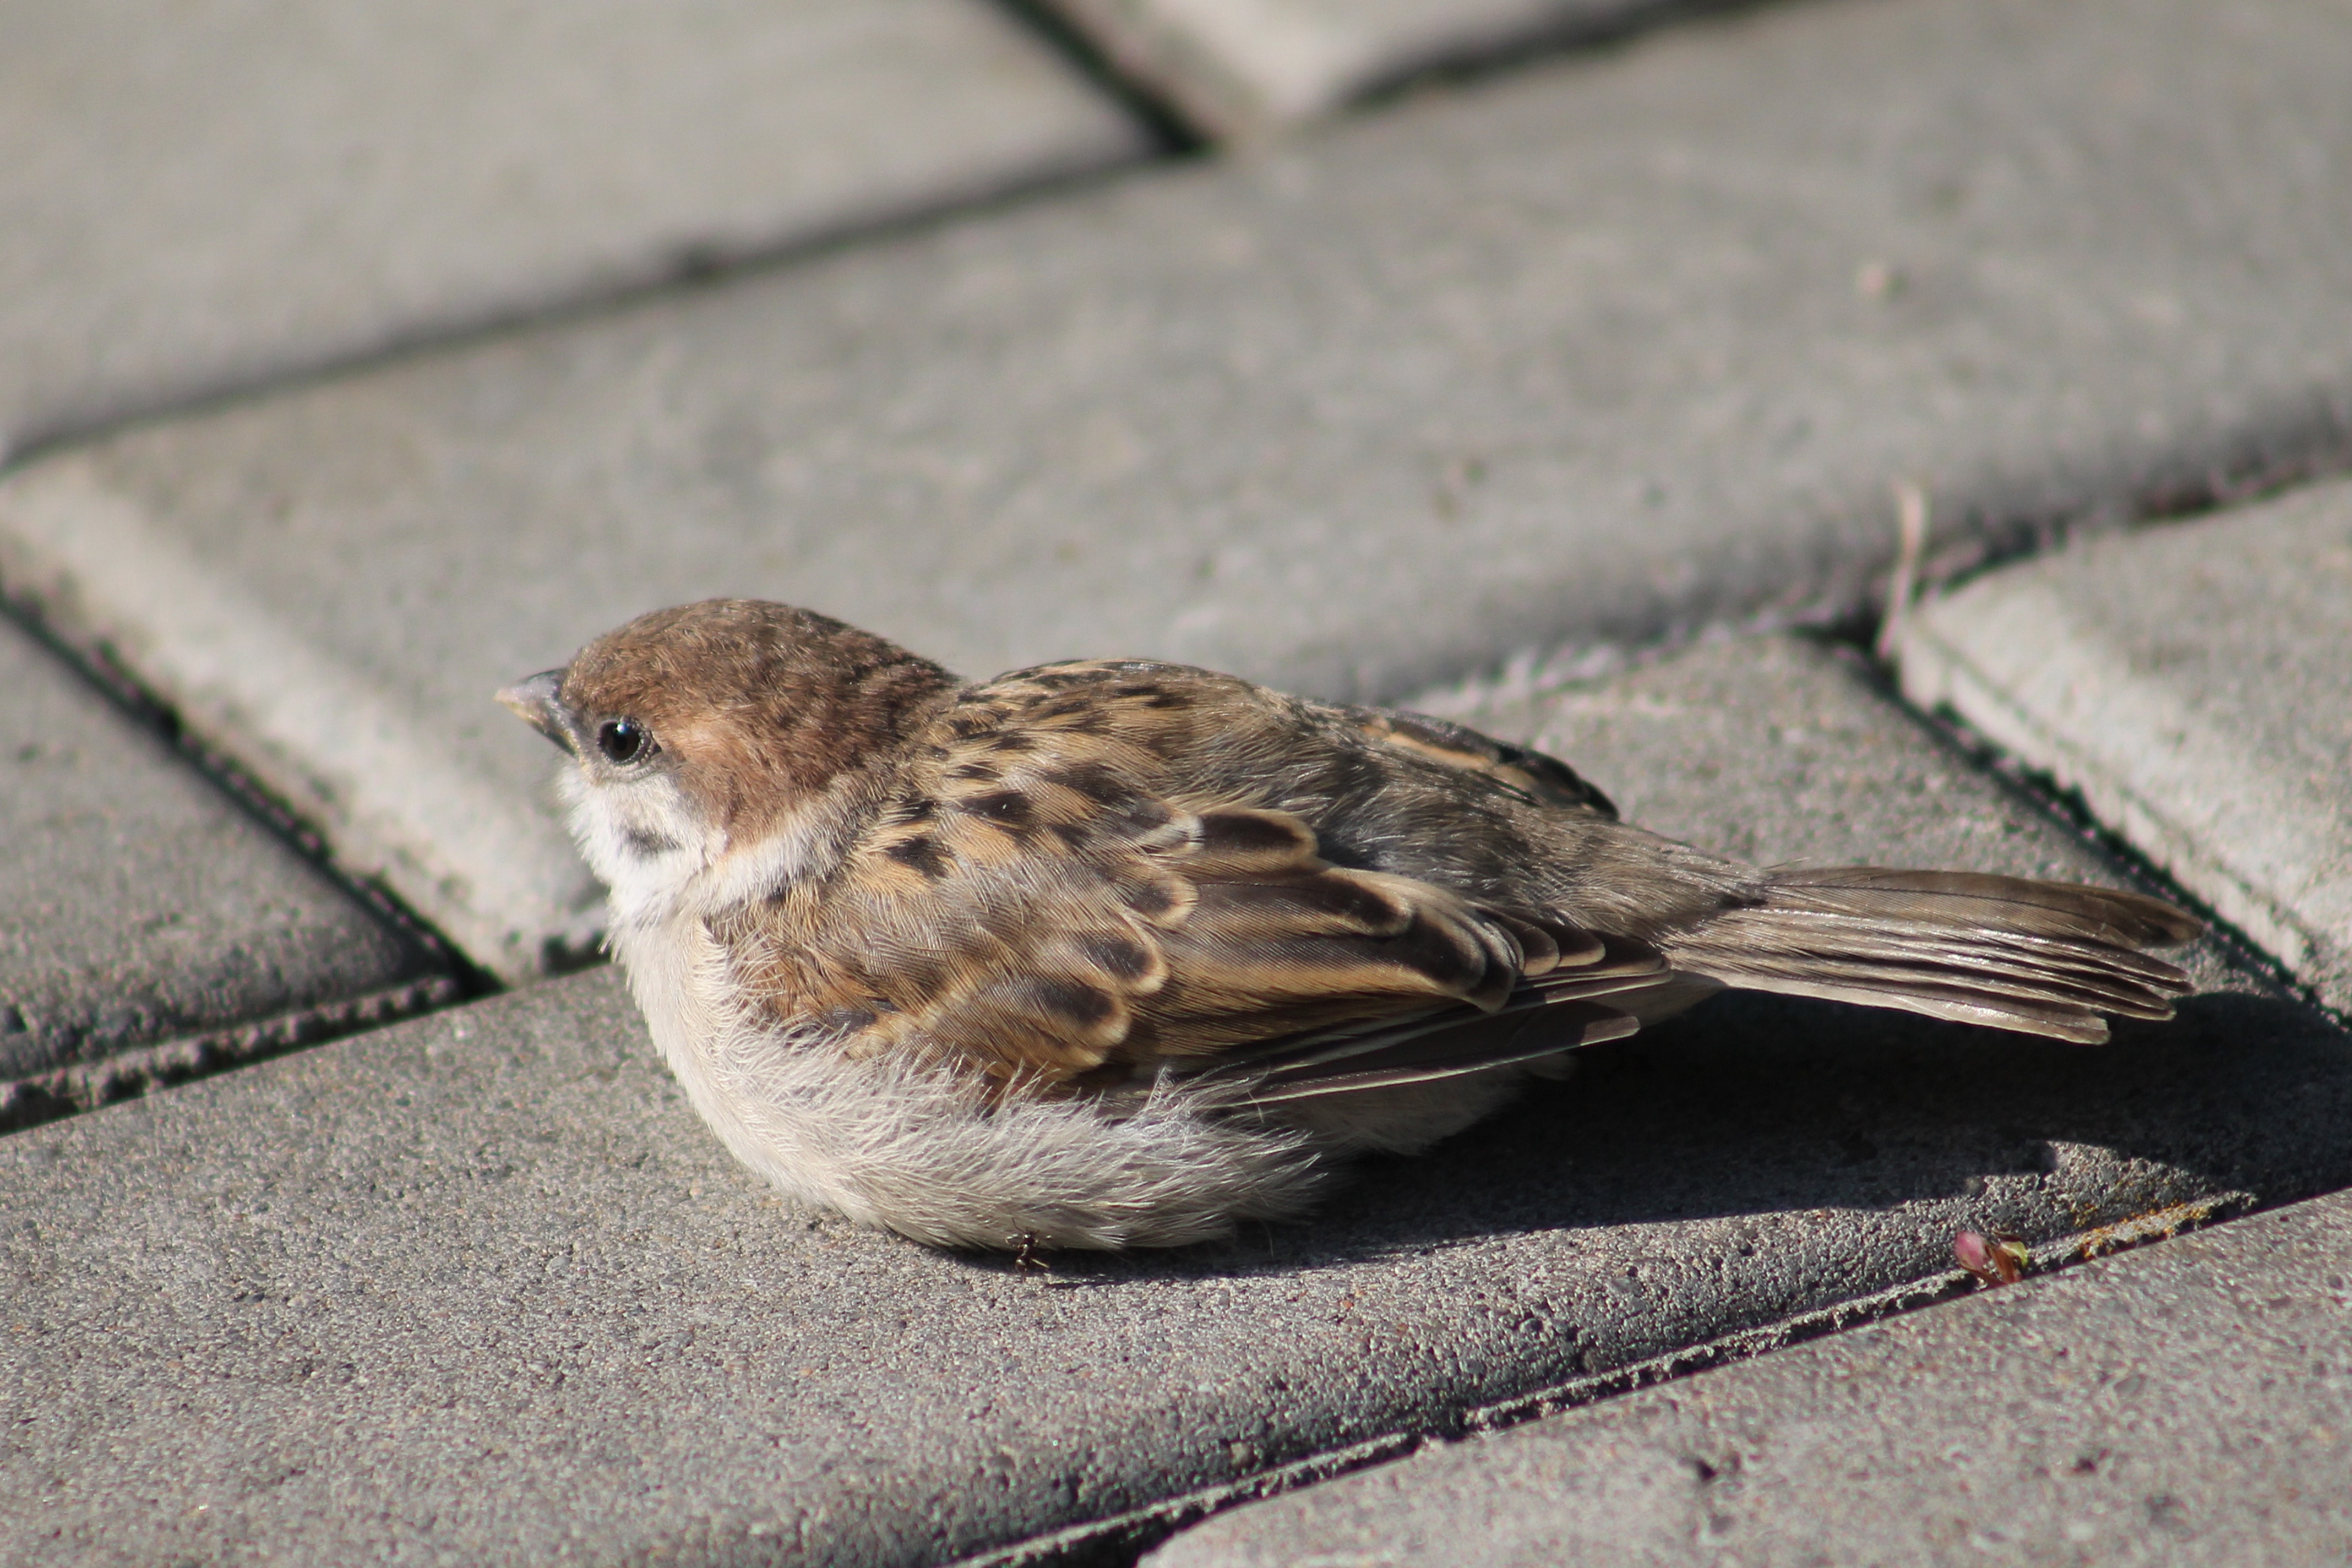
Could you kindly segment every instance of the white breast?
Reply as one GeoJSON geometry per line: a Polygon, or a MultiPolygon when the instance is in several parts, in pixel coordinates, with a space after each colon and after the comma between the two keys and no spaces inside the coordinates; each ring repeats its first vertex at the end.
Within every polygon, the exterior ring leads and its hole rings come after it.
{"type": "Polygon", "coordinates": [[[938,1246],[1005,1247],[1026,1237],[1045,1247],[1103,1248],[1177,1245],[1228,1234],[1236,1219],[1288,1217],[1306,1209],[1327,1173],[1307,1134],[1205,1114],[1198,1100],[1178,1090],[1157,1096],[1139,1113],[1115,1120],[1085,1100],[990,1102],[973,1079],[910,1061],[848,1058],[819,1033],[751,1022],[728,993],[722,954],[698,919],[616,933],[616,948],[658,1047],[697,1110],[740,1161],[792,1197],[938,1246]]]}

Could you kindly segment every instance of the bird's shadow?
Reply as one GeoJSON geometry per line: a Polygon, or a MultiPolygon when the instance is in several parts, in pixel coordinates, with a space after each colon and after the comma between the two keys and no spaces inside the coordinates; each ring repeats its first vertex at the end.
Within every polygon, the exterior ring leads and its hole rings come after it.
{"type": "Polygon", "coordinates": [[[1856,1006],[1752,994],[1719,995],[1676,1023],[1584,1052],[1568,1082],[1536,1084],[1516,1107],[1425,1155],[1366,1161],[1309,1225],[1251,1226],[1233,1241],[1159,1253],[1056,1256],[1048,1280],[1065,1289],[1137,1279],[1311,1270],[1527,1233],[1821,1210],[1886,1211],[1920,1200],[1969,1196],[2005,1178],[2055,1171],[2062,1145],[2090,1146],[2150,1177],[2110,1194],[2076,1195],[2073,1212],[2091,1224],[2108,1223],[2151,1190],[2193,1195],[2236,1192],[2269,1204],[2352,1184],[2352,1037],[2314,1008],[2277,995],[2231,990],[2189,998],[2170,1023],[2120,1023],[2110,1045],[2090,1048],[1856,1006]]]}

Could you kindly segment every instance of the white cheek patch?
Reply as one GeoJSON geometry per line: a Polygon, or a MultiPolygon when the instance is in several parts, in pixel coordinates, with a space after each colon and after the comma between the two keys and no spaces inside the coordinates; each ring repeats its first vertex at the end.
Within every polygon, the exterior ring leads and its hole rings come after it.
{"type": "Polygon", "coordinates": [[[706,826],[672,779],[661,773],[625,782],[594,783],[576,767],[563,773],[561,787],[571,831],[590,868],[612,890],[614,919],[627,923],[660,916],[674,903],[719,847],[715,831],[706,826]]]}
{"type": "Polygon", "coordinates": [[[576,767],[562,774],[561,788],[571,832],[593,873],[611,889],[614,920],[619,924],[645,924],[680,915],[708,916],[763,900],[792,881],[835,868],[843,855],[846,836],[841,805],[823,800],[808,802],[756,842],[730,847],[722,829],[707,824],[674,779],[662,773],[626,781],[595,782],[576,767]]]}

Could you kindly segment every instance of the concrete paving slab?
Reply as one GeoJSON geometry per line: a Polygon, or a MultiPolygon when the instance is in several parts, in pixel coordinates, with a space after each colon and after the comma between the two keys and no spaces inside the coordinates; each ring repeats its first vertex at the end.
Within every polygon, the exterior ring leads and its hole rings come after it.
{"type": "MultiPolygon", "coordinates": [[[[730,1164],[662,1072],[612,972],[570,977],[0,1142],[0,1559],[69,1553],[80,1561],[929,1563],[1001,1546],[1398,1434],[1456,1430],[1491,1406],[1719,1341],[1887,1292],[1946,1290],[1955,1228],[2015,1228],[2048,1247],[2096,1245],[2099,1226],[2216,1212],[2351,1181],[2352,1039],[2242,978],[2103,1050],[2063,1047],[1827,1005],[1722,998],[1679,1027],[1591,1052],[1579,1075],[1423,1159],[1373,1162],[1312,1226],[1253,1228],[1231,1245],[1151,1257],[1060,1258],[1045,1282],[786,1208],[730,1164]]],[[[1633,675],[1622,714],[1593,724],[1592,765],[1633,796],[1644,756],[1707,753],[1758,842],[1845,857],[1969,846],[1996,867],[2100,869],[2083,847],[2008,799],[1829,655],[1774,644],[1712,651],[1633,675]],[[1835,740],[1775,742],[1773,715],[1791,711],[1835,740]]]]}
{"type": "Polygon", "coordinates": [[[1721,639],[1611,679],[1540,695],[1496,695],[1485,682],[1423,696],[1425,708],[1566,759],[1606,793],[1627,821],[1759,864],[1852,864],[1857,852],[1906,867],[1951,867],[2061,879],[2113,881],[2112,868],[2016,794],[1994,785],[1891,700],[1869,663],[1841,645],[1787,636],[1721,639]]]}
{"type": "Polygon", "coordinates": [[[457,991],[445,964],[362,908],[13,624],[0,619],[0,1128],[104,1102],[175,1079],[453,999],[457,991]]]}
{"type": "Polygon", "coordinates": [[[1047,0],[1131,77],[1177,109],[1192,125],[1213,137],[1246,142],[1330,111],[1360,94],[1436,68],[1495,56],[1507,49],[1622,29],[1670,8],[1657,0],[1047,0]]]}
{"type": "Polygon", "coordinates": [[[1903,689],[1916,703],[1951,709],[1986,736],[2080,795],[2094,812],[2340,1010],[2352,1010],[2352,486],[2336,482],[2204,521],[2107,539],[1982,578],[1910,617],[1901,650],[1903,689]]]}
{"type": "Polygon", "coordinates": [[[1833,1],[1663,33],[1637,47],[1353,121],[1265,159],[1152,175],[573,326],[520,336],[58,454],[0,485],[0,574],[66,636],[112,646],[178,710],[317,823],[353,869],[383,878],[488,967],[518,978],[580,949],[596,903],[543,801],[547,748],[483,695],[646,607],[719,592],[787,598],[870,626],[975,675],[1073,654],[1154,653],[1329,694],[1395,695],[1557,639],[1641,638],[1709,619],[1851,608],[1892,553],[1891,479],[1925,482],[1955,549],[2115,514],[2336,453],[2352,432],[2352,190],[2334,174],[2352,139],[2352,31],[2296,0],[1833,1]]]}
{"type": "Polygon", "coordinates": [[[2339,1194],[1906,1317],[1509,1432],[1473,1440],[1234,1512],[1188,1532],[1145,1560],[1153,1568],[1406,1564],[1725,1563],[2305,1564],[2345,1561],[2352,1546],[2352,1365],[2344,1328],[2352,1300],[2352,1198],[2339,1194]]]}
{"type": "Polygon", "coordinates": [[[367,4],[362,0],[269,0],[159,5],[138,0],[5,0],[0,5],[0,449],[435,334],[552,307],[744,255],[1115,162],[1143,150],[1137,128],[1021,26],[986,0],[705,0],[367,4]]]}

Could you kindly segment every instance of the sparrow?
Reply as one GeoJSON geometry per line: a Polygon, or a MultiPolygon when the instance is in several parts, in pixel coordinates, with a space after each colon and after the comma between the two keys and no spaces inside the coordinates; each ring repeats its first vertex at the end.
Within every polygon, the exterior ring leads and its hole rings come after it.
{"type": "Polygon", "coordinates": [[[1727,986],[1858,1003],[2084,1044],[2106,1039],[2105,1016],[2167,1019],[2189,978],[2147,951],[2192,941],[2200,923],[2168,903],[2127,891],[1959,871],[1748,866],[1625,824],[1602,794],[1556,758],[1410,711],[1312,701],[1204,669],[1139,658],[1053,663],[973,685],[887,641],[818,614],[773,603],[724,598],[646,614],[498,697],[569,754],[559,785],[572,834],[609,893],[608,940],[665,1058],[697,1110],[740,1161],[793,1197],[940,1247],[1021,1250],[1182,1245],[1307,1211],[1352,1154],[1418,1151],[1472,1124],[1580,1047],[1631,1035],[1727,986]]]}

